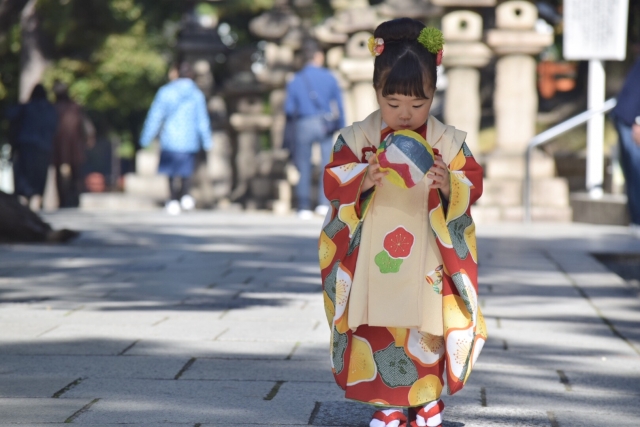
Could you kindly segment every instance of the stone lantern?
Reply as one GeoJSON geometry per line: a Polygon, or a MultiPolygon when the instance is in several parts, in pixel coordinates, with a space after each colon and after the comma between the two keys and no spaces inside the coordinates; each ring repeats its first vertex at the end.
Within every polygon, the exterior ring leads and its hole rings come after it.
{"type": "MultiPolygon", "coordinates": [[[[538,18],[537,7],[528,1],[515,0],[502,3],[496,8],[496,29],[488,30],[487,43],[499,57],[496,67],[496,88],[494,96],[494,105],[497,139],[497,150],[486,158],[484,193],[478,204],[480,214],[487,220],[519,221],[523,218],[522,197],[525,167],[524,155],[528,141],[537,133],[535,127],[538,108],[538,96],[536,86],[536,62],[534,56],[553,43],[553,34],[536,32],[534,28],[538,18]]],[[[535,220],[571,221],[567,180],[555,177],[555,164],[553,159],[539,151],[532,158],[532,215],[535,220]]]]}
{"type": "Polygon", "coordinates": [[[515,0],[503,3],[496,8],[496,21],[497,29],[490,30],[487,35],[487,42],[500,57],[496,66],[496,88],[494,105],[496,116],[497,146],[500,150],[507,153],[524,153],[527,143],[535,134],[535,125],[538,106],[538,97],[536,87],[536,63],[533,55],[538,54],[553,43],[553,35],[548,33],[538,33],[534,29],[538,15],[536,6],[528,1],[515,0]]]}
{"type": "Polygon", "coordinates": [[[474,12],[461,10],[449,13],[443,17],[442,28],[446,44],[443,59],[443,64],[447,69],[448,85],[445,97],[444,119],[447,124],[452,125],[467,132],[466,142],[472,152],[479,155],[478,144],[481,113],[480,87],[480,73],[478,69],[487,65],[491,59],[493,53],[481,40],[483,35],[482,24],[482,17],[474,12]]]}

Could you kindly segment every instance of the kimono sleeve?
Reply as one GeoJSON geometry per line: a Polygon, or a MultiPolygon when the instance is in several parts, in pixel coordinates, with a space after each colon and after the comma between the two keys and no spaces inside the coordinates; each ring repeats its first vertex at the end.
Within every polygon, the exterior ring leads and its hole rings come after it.
{"type": "Polygon", "coordinates": [[[478,288],[477,247],[474,222],[471,216],[471,205],[482,195],[482,168],[474,159],[465,143],[449,165],[451,187],[448,210],[445,215],[438,193],[432,190],[429,197],[429,214],[430,224],[436,237],[438,248],[442,256],[444,267],[442,295],[443,295],[443,321],[445,328],[445,348],[448,391],[452,394],[462,389],[470,374],[488,336],[485,323],[478,302],[478,288]]]}
{"type": "Polygon", "coordinates": [[[343,337],[348,329],[347,301],[352,280],[354,276],[359,250],[363,221],[368,207],[375,194],[375,188],[362,193],[361,188],[367,171],[368,163],[361,163],[341,134],[338,138],[333,150],[330,162],[326,167],[324,173],[324,181],[325,193],[332,207],[327,217],[318,242],[319,260],[322,279],[325,307],[328,322],[336,336],[343,337]]]}
{"type": "Polygon", "coordinates": [[[465,143],[463,143],[458,153],[454,158],[449,165],[451,187],[449,204],[446,217],[447,224],[465,214],[470,216],[470,206],[476,202],[482,194],[483,188],[483,172],[482,167],[478,164],[465,143]]]}
{"type": "Polygon", "coordinates": [[[368,192],[365,197],[361,197],[361,189],[368,167],[368,163],[361,163],[357,157],[345,141],[341,134],[337,140],[334,146],[329,164],[325,168],[323,179],[325,195],[335,209],[340,209],[341,206],[352,205],[358,220],[362,217],[361,207],[363,199],[368,199],[371,194],[368,192]]]}

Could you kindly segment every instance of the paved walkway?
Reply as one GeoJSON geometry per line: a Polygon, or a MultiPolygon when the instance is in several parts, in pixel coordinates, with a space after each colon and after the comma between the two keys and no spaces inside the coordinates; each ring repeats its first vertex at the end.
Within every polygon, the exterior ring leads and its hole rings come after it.
{"type": "MultiPolygon", "coordinates": [[[[95,214],[70,211],[48,217],[56,225],[84,229],[83,237],[69,246],[0,245],[0,425],[51,426],[68,422],[79,425],[114,425],[257,426],[268,425],[367,426],[371,408],[344,400],[330,373],[327,347],[329,334],[323,311],[314,247],[321,220],[308,222],[259,214],[201,212],[174,218],[158,212],[135,214],[95,214]]],[[[446,422],[447,427],[530,426],[638,426],[640,417],[640,303],[638,282],[625,282],[594,259],[589,253],[640,253],[640,240],[631,238],[623,228],[570,225],[535,226],[505,225],[479,227],[481,301],[488,323],[490,338],[465,390],[447,399],[446,422]]]]}

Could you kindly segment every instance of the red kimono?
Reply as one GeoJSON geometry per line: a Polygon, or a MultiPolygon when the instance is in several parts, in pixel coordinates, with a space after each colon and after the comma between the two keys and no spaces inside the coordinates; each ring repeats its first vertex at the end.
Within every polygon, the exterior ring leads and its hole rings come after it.
{"type": "MultiPolygon", "coordinates": [[[[441,302],[441,320],[435,331],[426,332],[420,325],[403,327],[373,321],[372,309],[380,310],[380,304],[374,307],[369,303],[369,324],[354,324],[349,315],[349,307],[365,221],[375,213],[376,187],[362,194],[361,187],[368,166],[367,159],[391,130],[382,121],[377,111],[364,121],[343,130],[334,147],[331,162],[325,167],[324,180],[325,192],[332,205],[319,240],[319,255],[327,320],[332,330],[331,349],[332,368],[336,381],[346,392],[346,398],[382,406],[409,407],[421,406],[438,399],[447,377],[448,392],[452,394],[460,390],[466,381],[487,337],[486,327],[477,302],[477,255],[475,229],[470,213],[470,207],[482,194],[482,170],[464,143],[464,133],[442,124],[431,116],[426,125],[416,130],[437,150],[453,148],[447,159],[451,178],[450,201],[443,202],[437,190],[427,190],[424,219],[432,236],[421,235],[417,232],[393,225],[388,239],[432,240],[442,264],[424,275],[419,284],[421,292],[433,292],[441,302]],[[371,130],[378,127],[378,136],[374,142],[371,130]],[[429,136],[437,140],[429,142],[429,136]]],[[[391,286],[395,284],[393,275],[410,250],[405,248],[381,261],[376,258],[375,262],[391,286]]],[[[389,301],[390,306],[409,305],[411,299],[404,296],[402,301],[389,301]]]]}

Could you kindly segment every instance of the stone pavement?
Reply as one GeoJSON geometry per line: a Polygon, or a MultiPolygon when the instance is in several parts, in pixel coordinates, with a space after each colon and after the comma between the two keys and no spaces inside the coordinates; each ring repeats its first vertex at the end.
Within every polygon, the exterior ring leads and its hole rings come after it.
{"type": "MultiPolygon", "coordinates": [[[[372,408],[344,400],[330,373],[328,353],[329,330],[323,312],[315,243],[321,220],[304,222],[292,217],[275,217],[260,213],[199,212],[172,218],[160,212],[99,214],[65,210],[47,217],[54,225],[80,228],[84,233],[80,240],[66,246],[30,245],[0,245],[0,425],[48,426],[67,423],[96,426],[118,425],[253,426],[274,425],[367,426],[372,408]]],[[[640,304],[638,282],[624,281],[601,265],[590,253],[640,253],[640,240],[630,237],[624,228],[568,224],[523,226],[516,224],[480,227],[480,298],[491,336],[464,391],[446,398],[445,427],[527,426],[640,426],[640,304]]]]}

